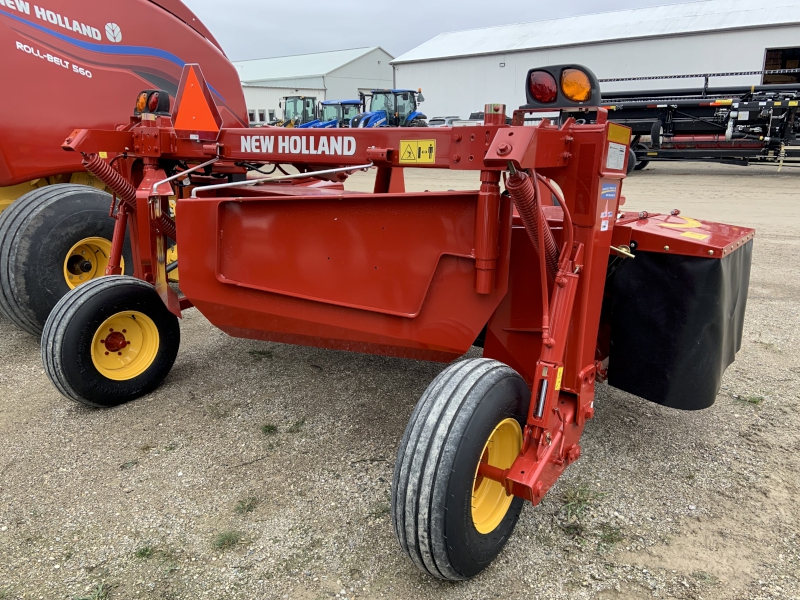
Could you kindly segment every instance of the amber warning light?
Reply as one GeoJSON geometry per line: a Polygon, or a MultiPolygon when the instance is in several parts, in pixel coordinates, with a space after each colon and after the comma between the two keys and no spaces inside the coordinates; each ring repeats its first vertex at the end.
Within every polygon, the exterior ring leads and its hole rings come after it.
{"type": "Polygon", "coordinates": [[[134,113],[137,117],[143,114],[150,114],[166,116],[170,115],[170,98],[168,92],[161,90],[145,90],[138,95],[134,113]]]}
{"type": "Polygon", "coordinates": [[[594,75],[590,70],[578,65],[563,65],[531,69],[528,73],[526,84],[526,94],[529,108],[542,107],[565,109],[600,105],[600,90],[599,83],[594,75]]]}

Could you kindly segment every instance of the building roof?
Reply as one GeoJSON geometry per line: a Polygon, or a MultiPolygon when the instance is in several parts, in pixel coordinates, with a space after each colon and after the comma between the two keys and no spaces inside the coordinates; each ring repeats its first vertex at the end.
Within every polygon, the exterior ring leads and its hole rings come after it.
{"type": "Polygon", "coordinates": [[[607,42],[618,40],[686,34],[733,29],[762,27],[800,23],[800,0],[705,0],[695,2],[626,10],[452,32],[443,33],[393,60],[391,64],[397,64],[445,58],[489,54],[607,42]]]}
{"type": "Polygon", "coordinates": [[[379,47],[367,47],[318,53],[238,61],[232,62],[239,73],[241,80],[245,82],[251,81],[282,80],[288,79],[324,76],[375,50],[384,50],[379,47]]]}

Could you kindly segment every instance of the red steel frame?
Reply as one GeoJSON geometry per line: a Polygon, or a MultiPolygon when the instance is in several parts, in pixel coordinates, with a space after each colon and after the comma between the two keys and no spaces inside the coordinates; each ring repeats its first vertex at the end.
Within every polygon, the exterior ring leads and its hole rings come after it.
{"type": "Polygon", "coordinates": [[[212,137],[176,131],[170,116],[146,117],[121,131],[76,130],[64,147],[90,156],[105,152],[142,158],[126,178],[136,187],[135,202],[122,206],[113,244],[118,258],[128,219],[137,277],[152,283],[175,315],[193,302],[210,321],[232,335],[433,360],[452,360],[465,352],[488,321],[484,356],[498,359],[519,371],[533,390],[521,454],[508,471],[481,464],[480,474],[503,483],[509,492],[536,504],[581,451],[579,440],[585,424],[594,414],[594,384],[603,374],[598,336],[609,255],[635,239],[647,249],[721,258],[752,237],[752,231],[666,215],[619,213],[624,166],[607,159],[612,142],[628,143],[630,130],[607,122],[605,109],[599,109],[596,124],[580,124],[571,118],[559,125],[546,120],[537,126],[522,126],[522,112],[515,113],[514,125],[506,125],[503,105],[487,105],[485,125],[469,128],[333,130],[223,129],[212,137]],[[176,219],[181,256],[181,288],[187,297],[182,302],[167,284],[164,259],[166,241],[162,218],[175,191],[167,180],[166,166],[201,163],[216,157],[218,165],[242,162],[288,164],[307,170],[374,164],[378,170],[373,194],[346,193],[338,178],[312,179],[299,185],[280,183],[211,192],[196,188],[197,198],[178,198],[176,219]],[[500,180],[510,167],[536,176],[539,198],[549,197],[553,181],[563,194],[561,208],[544,201],[539,226],[552,229],[563,255],[555,279],[549,280],[524,225],[501,192],[500,180]],[[404,192],[403,167],[480,171],[480,190],[465,192],[404,192]],[[421,141],[434,149],[432,163],[402,163],[401,148],[421,141]],[[323,136],[330,146],[332,136],[342,138],[339,154],[320,153],[323,136]],[[311,234],[298,236],[304,226],[311,234]]]}

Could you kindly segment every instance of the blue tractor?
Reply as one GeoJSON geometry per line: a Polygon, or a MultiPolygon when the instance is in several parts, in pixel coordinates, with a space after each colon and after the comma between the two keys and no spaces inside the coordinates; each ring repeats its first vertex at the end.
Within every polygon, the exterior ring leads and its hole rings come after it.
{"type": "Polygon", "coordinates": [[[407,90],[372,90],[371,95],[370,110],[353,118],[349,125],[353,128],[394,127],[427,127],[426,116],[417,110],[419,104],[425,101],[421,91],[407,90]]]}
{"type": "Polygon", "coordinates": [[[324,101],[319,104],[318,117],[313,121],[299,125],[300,128],[348,128],[352,119],[363,111],[364,105],[363,99],[359,100],[336,100],[324,101]]]}

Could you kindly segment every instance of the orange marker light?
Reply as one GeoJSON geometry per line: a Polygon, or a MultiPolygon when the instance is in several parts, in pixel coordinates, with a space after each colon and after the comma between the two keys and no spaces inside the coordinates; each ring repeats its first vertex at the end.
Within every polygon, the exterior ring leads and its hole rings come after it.
{"type": "Polygon", "coordinates": [[[147,107],[148,97],[145,91],[138,96],[136,104],[136,114],[140,114],[144,112],[147,107]]]}
{"type": "Polygon", "coordinates": [[[570,100],[574,102],[584,102],[590,99],[592,91],[590,79],[587,74],[582,71],[575,69],[565,69],[562,74],[561,79],[561,88],[564,95],[570,100]]]}

